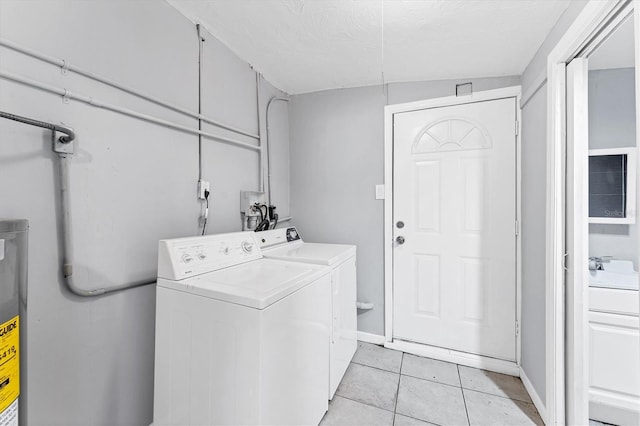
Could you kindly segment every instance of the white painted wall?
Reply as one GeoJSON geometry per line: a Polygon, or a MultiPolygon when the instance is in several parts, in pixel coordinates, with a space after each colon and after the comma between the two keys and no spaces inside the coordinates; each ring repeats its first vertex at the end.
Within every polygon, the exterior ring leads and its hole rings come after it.
{"type": "Polygon", "coordinates": [[[545,402],[545,240],[546,170],[546,122],[547,100],[546,89],[537,92],[522,110],[522,226],[522,288],[521,365],[542,400],[545,402]]]}
{"type": "Polygon", "coordinates": [[[545,236],[546,195],[546,138],[547,118],[546,71],[548,55],[585,6],[586,0],[577,0],[572,2],[562,15],[536,53],[522,75],[522,89],[524,94],[522,116],[522,150],[522,203],[523,207],[522,238],[522,270],[522,353],[522,367],[542,401],[546,401],[545,326],[545,267],[546,259],[545,236]]]}
{"type": "Polygon", "coordinates": [[[381,86],[327,91],[304,95],[293,96],[290,108],[291,174],[291,202],[292,216],[304,240],[316,242],[357,244],[358,300],[374,303],[374,310],[360,312],[358,316],[358,330],[383,335],[383,200],[375,200],[375,184],[383,183],[383,109],[385,97],[381,86]]]}
{"type": "MultiPolygon", "coordinates": [[[[30,219],[29,249],[28,384],[29,424],[43,425],[149,424],[152,420],[155,294],[153,285],[93,299],[78,298],[69,293],[60,279],[60,249],[61,237],[56,162],[50,147],[50,132],[0,118],[0,217],[17,217],[30,219]]],[[[71,178],[78,276],[83,286],[92,287],[155,277],[158,239],[196,234],[200,205],[195,197],[198,171],[198,137],[72,101],[66,105],[59,97],[0,79],[0,110],[73,126],[78,133],[78,153],[72,161],[71,178]]],[[[152,0],[28,1],[1,0],[0,5],[0,37],[49,54],[191,110],[197,110],[197,40],[195,26],[165,2],[152,0]]],[[[255,71],[209,35],[204,47],[203,114],[253,132],[259,131],[255,71]]],[[[203,177],[212,183],[210,232],[239,231],[239,190],[258,190],[258,154],[204,138],[203,177]]],[[[197,121],[122,92],[0,47],[0,69],[62,87],[108,102],[197,128],[197,121]]],[[[275,186],[281,194],[288,193],[287,116],[281,111],[273,115],[278,140],[274,140],[280,168],[275,186]]],[[[266,82],[262,102],[278,92],[266,82]]]]}
{"type": "Polygon", "coordinates": [[[291,205],[293,216],[303,238],[309,241],[357,244],[358,300],[375,304],[373,310],[358,312],[358,327],[360,331],[382,335],[384,330],[383,233],[383,200],[375,200],[375,185],[384,182],[383,152],[384,148],[383,109],[384,105],[455,95],[455,84],[472,82],[475,90],[487,90],[519,84],[519,76],[403,83],[348,89],[333,90],[293,96],[290,107],[291,151],[291,205]]]}
{"type": "MultiPolygon", "coordinates": [[[[622,69],[612,69],[594,70],[589,72],[589,149],[597,149],[628,147],[635,147],[636,120],[635,95],[635,68],[624,68],[622,69]]],[[[628,225],[614,224],[589,224],[589,256],[612,256],[617,259],[631,260],[636,264],[637,255],[636,228],[637,224],[628,225]]]]}

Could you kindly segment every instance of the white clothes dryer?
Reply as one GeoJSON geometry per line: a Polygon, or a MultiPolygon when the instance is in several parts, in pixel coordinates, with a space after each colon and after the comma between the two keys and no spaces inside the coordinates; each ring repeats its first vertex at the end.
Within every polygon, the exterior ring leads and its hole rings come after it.
{"type": "Polygon", "coordinates": [[[156,309],[155,385],[154,392],[154,425],[287,425],[318,424],[328,408],[326,393],[329,380],[329,340],[330,268],[318,265],[296,263],[264,258],[253,233],[235,233],[160,241],[156,309]]]}
{"type": "Polygon", "coordinates": [[[330,374],[328,397],[332,399],[346,371],[357,348],[357,317],[356,300],[357,296],[356,281],[356,245],[310,243],[303,241],[295,227],[284,228],[256,233],[259,243],[266,258],[276,259],[302,263],[328,266],[332,269],[331,278],[331,319],[330,374]]]}

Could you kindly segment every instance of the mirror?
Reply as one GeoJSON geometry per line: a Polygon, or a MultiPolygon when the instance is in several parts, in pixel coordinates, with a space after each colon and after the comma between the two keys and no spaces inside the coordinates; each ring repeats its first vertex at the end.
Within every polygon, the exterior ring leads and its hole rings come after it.
{"type": "Polygon", "coordinates": [[[635,183],[636,163],[635,148],[616,148],[612,149],[589,150],[589,222],[605,224],[628,224],[635,223],[635,183]]]}

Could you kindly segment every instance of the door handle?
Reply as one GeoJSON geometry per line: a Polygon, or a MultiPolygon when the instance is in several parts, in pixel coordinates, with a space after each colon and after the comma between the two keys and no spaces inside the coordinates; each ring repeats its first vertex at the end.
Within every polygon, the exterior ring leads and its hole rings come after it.
{"type": "Polygon", "coordinates": [[[398,236],[396,239],[397,244],[401,245],[405,243],[405,238],[402,236],[398,236]]]}

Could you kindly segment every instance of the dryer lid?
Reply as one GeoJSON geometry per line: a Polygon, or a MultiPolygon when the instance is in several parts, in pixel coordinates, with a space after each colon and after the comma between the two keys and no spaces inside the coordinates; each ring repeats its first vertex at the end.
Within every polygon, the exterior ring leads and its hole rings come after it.
{"type": "Polygon", "coordinates": [[[268,258],[286,260],[291,261],[333,266],[341,263],[356,254],[356,246],[352,245],[314,243],[302,242],[295,243],[270,249],[263,250],[263,255],[268,258]]]}

